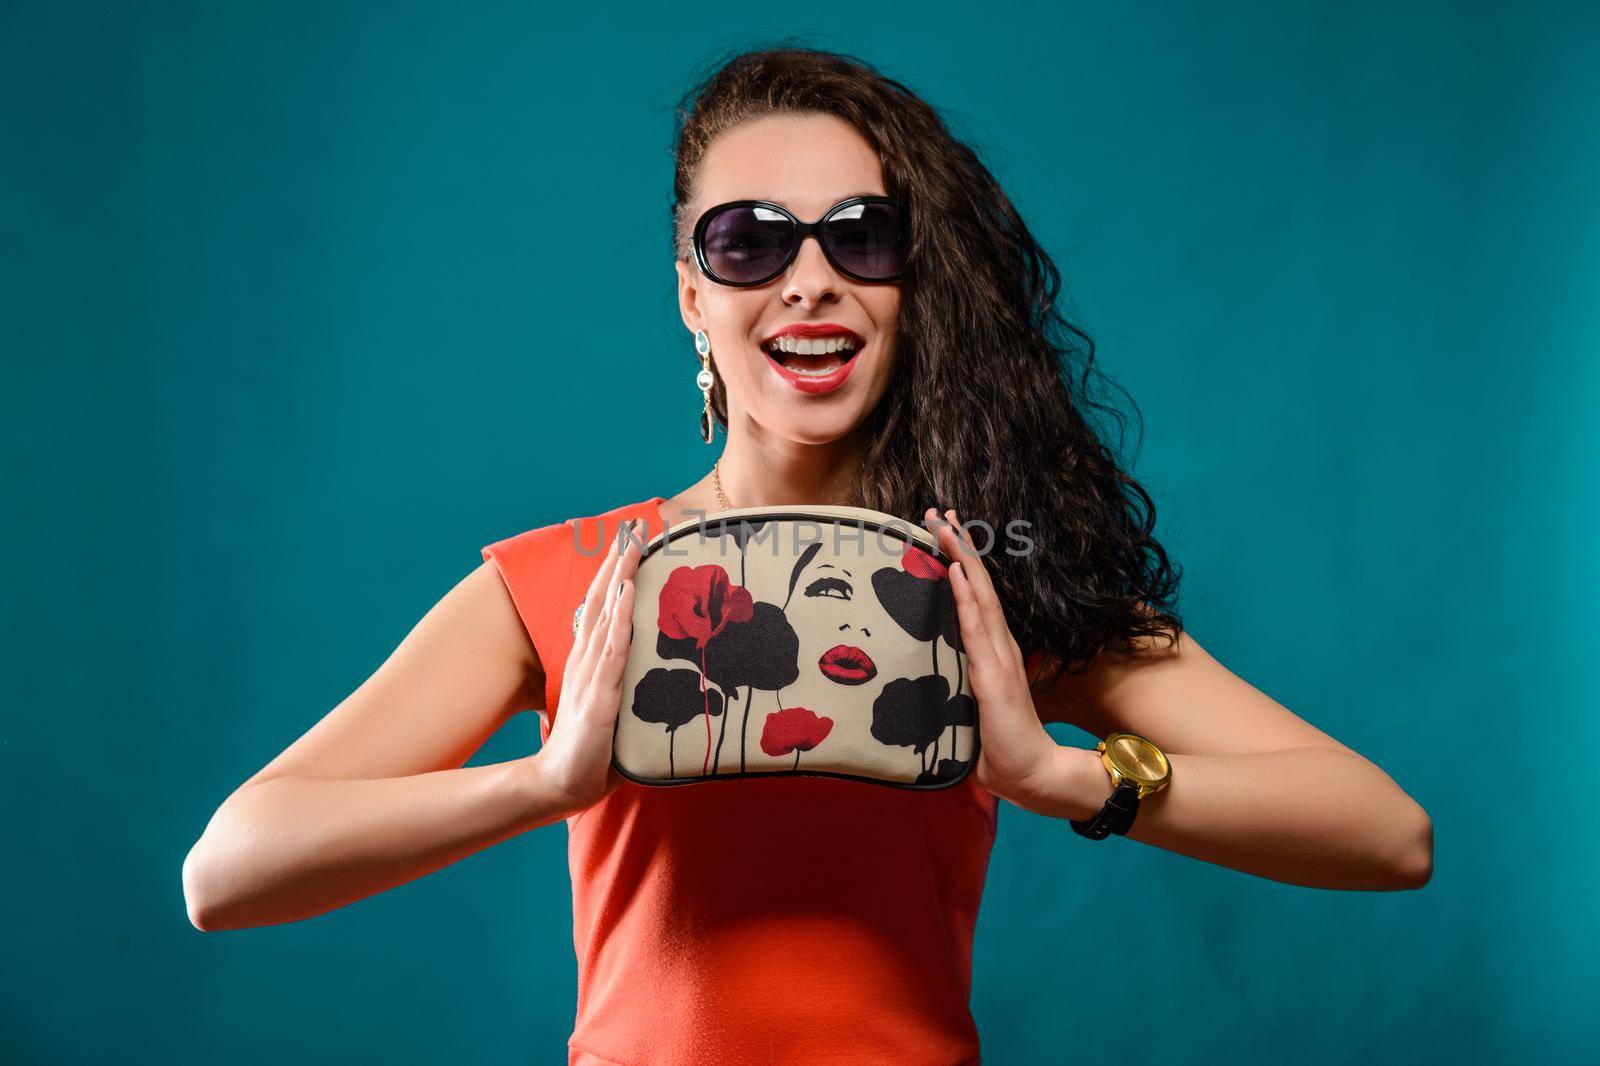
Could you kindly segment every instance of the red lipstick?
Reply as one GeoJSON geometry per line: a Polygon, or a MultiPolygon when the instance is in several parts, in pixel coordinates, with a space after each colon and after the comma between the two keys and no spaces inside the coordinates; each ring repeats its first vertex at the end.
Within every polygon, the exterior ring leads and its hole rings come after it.
{"type": "Polygon", "coordinates": [[[863,338],[855,331],[836,323],[821,322],[817,323],[792,323],[776,329],[761,344],[770,364],[779,377],[799,391],[809,394],[824,394],[840,388],[850,377],[864,343],[863,338]],[[774,351],[773,344],[782,337],[797,338],[844,337],[853,342],[848,349],[825,355],[804,355],[774,351]],[[836,360],[837,366],[825,373],[814,370],[807,372],[808,366],[823,365],[836,360]]]}
{"type": "Polygon", "coordinates": [[[798,338],[808,338],[842,336],[852,339],[858,349],[863,343],[861,336],[855,331],[836,323],[823,322],[821,323],[792,323],[779,328],[767,336],[762,342],[763,348],[780,337],[788,336],[798,338]]]}
{"type": "Polygon", "coordinates": [[[840,645],[826,651],[819,660],[819,668],[824,675],[840,684],[859,685],[871,680],[877,673],[876,666],[866,652],[854,646],[840,645]]]}

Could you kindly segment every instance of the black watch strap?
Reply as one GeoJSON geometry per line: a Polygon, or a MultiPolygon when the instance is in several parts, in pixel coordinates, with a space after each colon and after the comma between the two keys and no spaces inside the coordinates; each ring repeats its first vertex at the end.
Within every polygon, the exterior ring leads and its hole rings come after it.
{"type": "Polygon", "coordinates": [[[1100,811],[1090,820],[1070,820],[1071,827],[1079,834],[1094,840],[1104,839],[1108,834],[1126,835],[1133,823],[1139,807],[1139,787],[1135,782],[1125,780],[1113,791],[1100,811]]]}

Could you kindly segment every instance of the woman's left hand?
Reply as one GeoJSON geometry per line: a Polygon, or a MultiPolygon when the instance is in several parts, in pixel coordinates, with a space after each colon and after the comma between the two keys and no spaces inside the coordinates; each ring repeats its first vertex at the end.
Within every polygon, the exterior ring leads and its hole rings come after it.
{"type": "Polygon", "coordinates": [[[961,637],[968,660],[971,687],[977,702],[980,740],[978,759],[972,771],[977,785],[1025,809],[1059,816],[1063,805],[1061,769],[1068,756],[1094,754],[1062,747],[1045,731],[1032,698],[1024,655],[1008,627],[997,593],[969,532],[962,530],[954,509],[941,514],[930,506],[924,522],[952,563],[949,574],[958,611],[961,637]]]}

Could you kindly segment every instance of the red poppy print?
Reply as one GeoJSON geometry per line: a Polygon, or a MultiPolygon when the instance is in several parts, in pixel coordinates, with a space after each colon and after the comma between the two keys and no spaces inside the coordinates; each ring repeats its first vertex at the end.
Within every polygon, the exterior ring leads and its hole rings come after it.
{"type": "Polygon", "coordinates": [[[748,589],[732,583],[722,565],[709,564],[693,567],[681,565],[672,571],[659,595],[658,627],[668,639],[694,641],[697,648],[702,649],[728,625],[750,621],[754,614],[754,600],[748,589]]]}
{"type": "Polygon", "coordinates": [[[749,622],[754,616],[754,600],[748,589],[732,583],[723,567],[717,564],[707,564],[695,567],[678,566],[670,574],[658,597],[658,628],[667,639],[692,641],[700,656],[700,686],[705,699],[703,716],[706,730],[706,747],[702,770],[703,775],[709,770],[711,757],[710,698],[706,688],[706,647],[728,626],[749,622]]]}
{"type": "Polygon", "coordinates": [[[900,560],[905,571],[915,577],[930,580],[940,580],[948,578],[948,568],[932,555],[907,542],[900,560]]]}
{"type": "Polygon", "coordinates": [[[823,717],[804,707],[790,707],[767,715],[760,740],[761,749],[770,756],[779,757],[794,751],[796,758],[795,764],[798,768],[800,752],[812,750],[829,735],[834,723],[831,718],[823,717]]]}

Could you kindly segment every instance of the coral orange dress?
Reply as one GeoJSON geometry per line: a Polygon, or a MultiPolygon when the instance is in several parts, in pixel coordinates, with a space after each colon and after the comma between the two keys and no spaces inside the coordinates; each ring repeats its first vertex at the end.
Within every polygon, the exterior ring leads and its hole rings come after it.
{"type": "MultiPolygon", "coordinates": [[[[598,803],[566,820],[579,988],[568,1066],[769,1066],[776,1063],[952,1066],[979,1062],[979,1037],[969,1006],[973,934],[997,824],[997,800],[969,776],[955,787],[927,792],[821,777],[781,777],[661,788],[626,783],[598,803]]],[[[482,548],[500,571],[547,675],[541,741],[559,715],[562,674],[573,640],[572,618],[622,521],[642,518],[651,537],[663,530],[660,496],[595,515],[533,529],[482,548]]]]}

